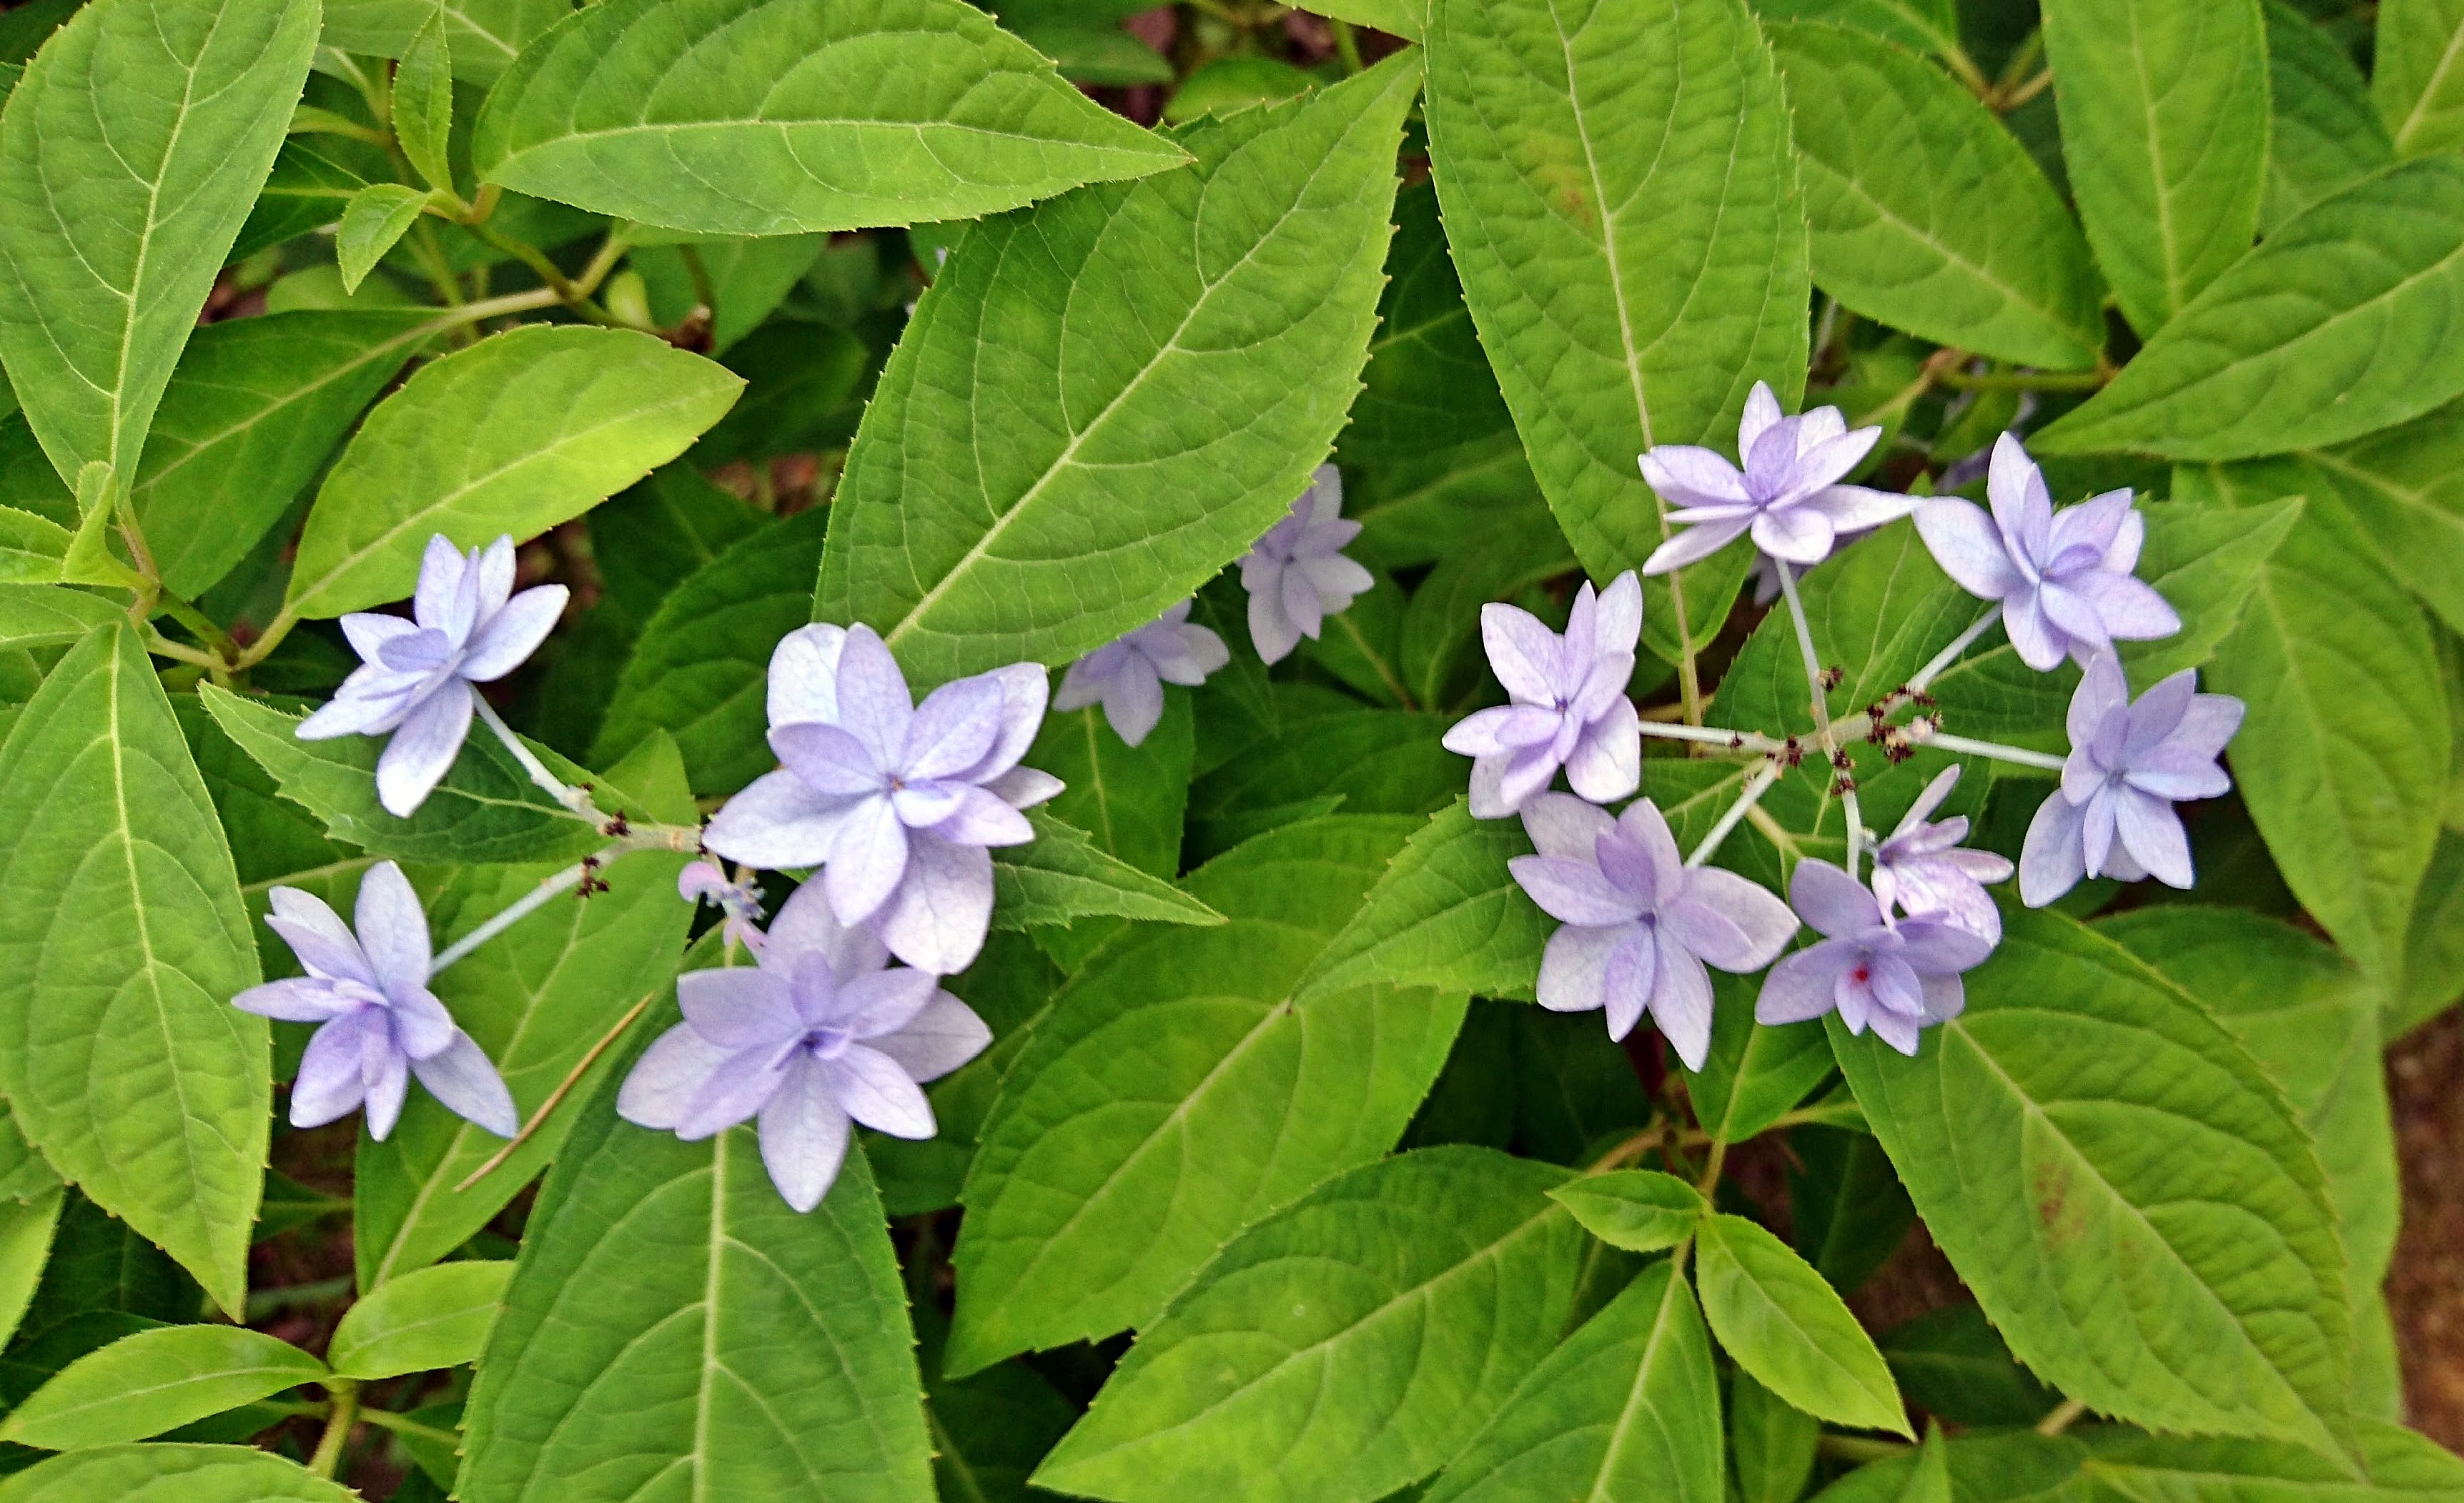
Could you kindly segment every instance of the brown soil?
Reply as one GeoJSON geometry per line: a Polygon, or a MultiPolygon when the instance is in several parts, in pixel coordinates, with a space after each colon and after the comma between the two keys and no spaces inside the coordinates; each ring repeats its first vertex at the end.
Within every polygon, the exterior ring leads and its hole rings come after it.
{"type": "Polygon", "coordinates": [[[2403,1224],[2387,1290],[2397,1335],[2409,1423],[2452,1450],[2464,1451],[2464,1015],[2452,1012],[2401,1040],[2388,1054],[2388,1079],[2403,1182],[2403,1224]]]}

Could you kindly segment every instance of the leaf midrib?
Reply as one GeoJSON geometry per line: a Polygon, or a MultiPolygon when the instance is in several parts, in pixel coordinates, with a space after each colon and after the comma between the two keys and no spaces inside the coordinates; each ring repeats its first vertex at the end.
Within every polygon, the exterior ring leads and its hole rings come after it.
{"type": "Polygon", "coordinates": [[[1653,1410],[1645,1395],[1664,1339],[1669,1335],[1672,1316],[1684,1284],[1682,1249],[1669,1268],[1661,1298],[1625,1402],[1621,1407],[1589,1493],[1587,1503],[1621,1503],[1613,1486],[1630,1429],[1639,1414],[1653,1410]]]}

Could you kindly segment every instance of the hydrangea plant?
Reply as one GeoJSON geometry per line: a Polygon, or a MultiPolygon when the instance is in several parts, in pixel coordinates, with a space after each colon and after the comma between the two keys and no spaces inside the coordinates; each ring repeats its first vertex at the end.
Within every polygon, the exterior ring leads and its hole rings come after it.
{"type": "Polygon", "coordinates": [[[2380,1048],[2461,994],[2464,346],[2443,337],[2464,262],[2464,12],[2424,0],[1771,0],[1185,3],[1134,16],[1087,0],[40,0],[0,25],[0,1503],[365,1499],[1593,1503],[2331,1503],[2464,1498],[2464,1463],[2407,1427],[2384,1285],[2400,1205],[2380,1048]]]}

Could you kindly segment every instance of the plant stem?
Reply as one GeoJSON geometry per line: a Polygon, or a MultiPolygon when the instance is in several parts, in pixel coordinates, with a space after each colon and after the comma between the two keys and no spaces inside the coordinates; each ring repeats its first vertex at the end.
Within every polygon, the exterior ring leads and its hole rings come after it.
{"type": "Polygon", "coordinates": [[[664,850],[682,854],[698,849],[700,834],[698,827],[651,823],[631,826],[596,854],[548,876],[528,892],[437,954],[428,970],[431,979],[563,892],[575,888],[585,876],[608,866],[624,856],[640,851],[664,850]]]}
{"type": "Polygon", "coordinates": [[[1725,1137],[1715,1137],[1711,1140],[1705,1168],[1696,1181],[1696,1188],[1707,1198],[1715,1189],[1722,1171],[1728,1144],[1725,1137]]]}
{"type": "Polygon", "coordinates": [[[1908,739],[1911,745],[1931,745],[1945,751],[1989,758],[2056,773],[2062,772],[2067,760],[2064,756],[1935,731],[1925,730],[1922,723],[1908,728],[1908,739]]]}
{"type": "Polygon", "coordinates": [[[569,810],[579,814],[598,815],[586,793],[564,784],[528,748],[481,694],[473,689],[472,697],[476,714],[522,767],[534,784],[569,810]]]}
{"type": "Polygon", "coordinates": [[[1990,372],[1973,374],[1951,370],[1943,371],[1937,378],[1941,384],[1957,390],[2041,392],[2095,391],[2108,382],[2109,373],[2100,368],[2095,370],[2072,372],[1990,372]]]}
{"type": "Polygon", "coordinates": [[[566,1095],[578,1083],[605,1050],[612,1046],[660,993],[652,992],[636,1003],[586,1052],[519,1130],[500,1149],[455,1187],[455,1194],[466,1192],[503,1164],[539,1130],[566,1095]]]}
{"type": "Polygon", "coordinates": [[[1640,733],[1648,737],[1676,740],[1716,747],[1723,750],[1744,753],[1770,753],[1784,751],[1784,744],[1756,732],[1741,732],[1723,728],[1711,728],[1690,725],[1644,721],[1640,725],[1640,733]]]}
{"type": "Polygon", "coordinates": [[[1777,763],[1768,762],[1748,778],[1740,793],[1739,799],[1726,811],[1684,860],[1688,868],[1704,866],[1737,824],[1747,817],[1780,774],[1777,763]]]}
{"type": "Polygon", "coordinates": [[[1935,678],[1953,664],[1967,649],[1999,620],[2000,608],[1998,604],[1991,607],[1914,675],[1908,681],[1906,686],[1911,691],[1921,692],[1929,686],[1935,678]]]}
{"type": "Polygon", "coordinates": [[[534,272],[567,308],[585,320],[606,327],[623,326],[590,300],[588,291],[563,273],[545,253],[524,242],[498,232],[483,223],[468,223],[465,228],[493,248],[520,260],[534,272]]]}
{"type": "Polygon", "coordinates": [[[1336,52],[1347,76],[1359,74],[1365,69],[1353,26],[1340,19],[1330,19],[1329,23],[1336,52]]]}
{"type": "Polygon", "coordinates": [[[343,1448],[360,1413],[359,1386],[356,1381],[334,1374],[319,1381],[332,1396],[332,1403],[320,1439],[308,1466],[308,1470],[320,1477],[335,1477],[343,1448]]]}
{"type": "Polygon", "coordinates": [[[2039,1421],[2035,1427],[2038,1434],[2050,1437],[2060,1435],[2074,1423],[2086,1413],[2087,1405],[2078,1399],[2065,1399],[2039,1421]]]}
{"type": "Polygon", "coordinates": [[[463,1438],[456,1432],[417,1422],[407,1416],[374,1407],[366,1407],[360,1411],[359,1418],[370,1424],[393,1432],[458,1449],[463,1438]]]}
{"type": "Polygon", "coordinates": [[[1785,560],[1774,560],[1799,645],[1810,695],[1812,712],[1827,768],[1833,773],[1835,789],[1840,794],[1847,827],[1844,867],[1851,879],[1857,879],[1863,833],[1860,811],[1852,776],[1837,769],[1831,759],[1839,751],[1828,711],[1822,670],[1801,600],[1793,568],[1785,560]]]}
{"type": "Polygon", "coordinates": [[[1839,1435],[1826,1432],[1819,1437],[1817,1449],[1821,1454],[1843,1460],[1859,1463],[1889,1460],[1914,1449],[1906,1443],[1882,1440],[1859,1436],[1839,1435]]]}

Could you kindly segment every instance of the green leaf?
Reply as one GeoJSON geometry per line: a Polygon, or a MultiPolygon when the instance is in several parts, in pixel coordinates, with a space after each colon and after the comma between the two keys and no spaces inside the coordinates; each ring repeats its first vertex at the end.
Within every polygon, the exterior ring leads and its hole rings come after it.
{"type": "Polygon", "coordinates": [[[1519,819],[1475,820],[1459,798],[1418,829],[1299,984],[1297,993],[1304,1001],[1380,980],[1497,997],[1532,1000],[1543,946],[1557,926],[1521,891],[1507,866],[1512,858],[1532,853],[1519,819]]]}
{"type": "Polygon", "coordinates": [[[19,1126],[65,1178],[182,1261],[228,1312],[244,1303],[245,1259],[267,1154],[270,1073],[265,1022],[230,1007],[230,999],[258,980],[255,951],[227,842],[166,698],[133,630],[124,621],[96,628],[53,669],[0,749],[0,1080],[19,1126]]]}
{"type": "MultiPolygon", "coordinates": [[[[1079,1410],[1032,1369],[1012,1361],[958,1381],[927,1378],[927,1419],[934,1446],[934,1470],[940,1497],[950,1503],[1031,1503],[1025,1478],[1075,1419],[1079,1410]]],[[[936,1369],[929,1352],[925,1359],[928,1373],[936,1369]]]]}
{"type": "Polygon", "coordinates": [[[1229,1243],[1120,1362],[1090,1409],[1035,1473],[1039,1487],[1129,1503],[1199,1497],[1368,1503],[1427,1473],[1458,1451],[1554,1348],[1570,1313],[1587,1237],[1545,1193],[1567,1179],[1566,1170],[1474,1147],[1437,1147],[1411,1152],[1339,1176],[1229,1243]]]}
{"type": "Polygon", "coordinates": [[[1653,1498],[1677,1503],[1718,1503],[1723,1496],[1719,1379],[1701,1314],[1687,1281],[1664,1259],[1647,1269],[1535,1368],[1488,1425],[1426,1493],[1428,1503],[1507,1503],[1540,1498],[1653,1498]]]}
{"type": "Polygon", "coordinates": [[[817,508],[744,536],[671,589],[649,617],[607,708],[592,759],[605,764],[663,730],[674,737],[695,794],[731,795],[778,764],[767,740],[766,689],[769,658],[781,638],[810,620],[811,588],[831,510],[817,508]]]}
{"type": "MultiPolygon", "coordinates": [[[[434,979],[431,989],[499,1070],[527,1125],[627,1008],[669,988],[679,962],[693,910],[675,897],[682,856],[643,852],[605,868],[609,888],[584,901],[565,892],[434,979]]],[[[483,1228],[559,1150],[596,1081],[612,1071],[611,1051],[591,1066],[553,1116],[485,1179],[464,1190],[464,1180],[505,1146],[500,1139],[451,1113],[424,1092],[413,1092],[394,1131],[383,1144],[362,1137],[358,1155],[354,1239],[360,1286],[364,1292],[439,1260],[483,1228]]],[[[542,867],[474,867],[458,871],[427,904],[440,944],[467,932],[552,874],[542,867]]],[[[675,818],[684,789],[672,747],[656,742],[610,776],[640,784],[668,817],[675,818]]]]}
{"type": "Polygon", "coordinates": [[[1781,1400],[1741,1369],[1733,1373],[1729,1385],[1729,1432],[1740,1503],[1798,1503],[1812,1476],[1820,1439],[1820,1422],[1781,1400]]]}
{"type": "Polygon", "coordinates": [[[1717,1213],[1700,1223],[1698,1276],[1705,1312],[1722,1345],[1743,1369],[1790,1405],[1835,1424],[1913,1434],[1887,1366],[1843,1301],[1820,1274],[1769,1231],[1742,1217],[1717,1213]]]}
{"type": "MultiPolygon", "coordinates": [[[[492,734],[471,736],[447,776],[410,818],[395,817],[377,801],[372,775],[385,739],[358,736],[301,742],[295,733],[301,717],[206,684],[198,696],[225,734],[274,777],[284,797],[315,814],[333,837],[380,858],[467,862],[531,860],[561,863],[593,854],[606,842],[594,820],[576,816],[539,789],[492,734]]],[[[548,765],[570,782],[588,777],[554,753],[538,748],[548,765]]]]}
{"type": "Polygon", "coordinates": [[[827,244],[827,235],[813,234],[715,240],[683,246],[642,246],[629,253],[627,264],[645,277],[654,316],[664,327],[685,318],[700,300],[686,256],[688,250],[703,262],[714,304],[710,334],[712,352],[720,353],[758,328],[804,277],[827,244]]]}
{"type": "Polygon", "coordinates": [[[2415,417],[2464,392],[2464,350],[2433,333],[2442,310],[2464,294],[2464,163],[2439,157],[2407,163],[2313,205],[2210,283],[2098,395],[2032,437],[2031,447],[2046,455],[2136,449],[2176,459],[2238,459],[2340,443],[2415,417]]]}
{"type": "Polygon", "coordinates": [[[2110,942],[2056,914],[2019,910],[2006,915],[2006,937],[1992,961],[1968,976],[1966,1013],[1926,1033],[1917,1059],[1830,1029],[1844,1072],[1933,1236],[2023,1362],[2093,1410],[2150,1427],[2281,1437],[2332,1452],[2346,1449],[2347,1312],[2343,1255],[2315,1152],[2279,1095],[2249,1055],[2203,1008],[2110,942]]]}
{"type": "Polygon", "coordinates": [[[125,617],[124,610],[101,597],[75,589],[44,585],[23,585],[0,589],[0,648],[19,649],[68,644],[81,639],[93,628],[125,617]]]}
{"type": "Polygon", "coordinates": [[[263,250],[336,223],[344,204],[366,184],[358,174],[318,153],[296,138],[285,142],[248,219],[225,260],[239,262],[263,250]]]}
{"type": "Polygon", "coordinates": [[[390,96],[392,131],[404,154],[430,186],[450,194],[456,188],[447,151],[452,121],[451,75],[449,58],[449,17],[442,4],[421,24],[395,69],[390,96]]]}
{"type": "Polygon", "coordinates": [[[136,1333],[76,1361],[23,1402],[0,1425],[0,1440],[54,1450],[78,1449],[145,1438],[324,1377],[329,1369],[318,1359],[274,1337],[237,1326],[177,1325],[136,1333]]]}
{"type": "Polygon", "coordinates": [[[1510,600],[1577,568],[1569,546],[1545,508],[1516,509],[1485,519],[1482,536],[1449,552],[1413,591],[1401,623],[1398,669],[1407,691],[1419,707],[1436,708],[1449,704],[1483,678],[1487,665],[1482,656],[1481,614],[1489,600],[1510,600]]]}
{"type": "Polygon", "coordinates": [[[1932,53],[1947,57],[1962,55],[1956,0],[1757,0],[1753,10],[1767,22],[1815,21],[1854,28],[1918,53],[1932,53]]]}
{"type": "Polygon", "coordinates": [[[461,1261],[417,1270],[383,1284],[348,1309],[332,1336],[326,1359],[335,1372],[352,1379],[374,1380],[475,1362],[496,1316],[515,1265],[501,1261],[461,1261]]]}
{"type": "Polygon", "coordinates": [[[0,1198],[0,1348],[15,1334],[36,1292],[49,1257],[65,1192],[55,1182],[22,1197],[0,1198]]]}
{"type": "Polygon", "coordinates": [[[283,515],[370,401],[436,332],[431,311],[297,312],[226,320],[199,329],[187,344],[155,416],[131,498],[166,588],[193,599],[223,578],[283,515]]]}
{"type": "Polygon", "coordinates": [[[2360,1427],[2361,1454],[2368,1466],[2369,1481],[2363,1482],[2326,1457],[2289,1445],[2243,1440],[2133,1435],[2125,1431],[2097,1435],[2080,1470],[2103,1495],[2138,1500],[2170,1499],[2185,1503],[2225,1503],[2228,1499],[2264,1497],[2318,1503],[2361,1503],[2364,1499],[2452,1498],[2464,1489],[2464,1462],[2428,1438],[2391,1424],[2365,1422],[2360,1427]]]}
{"type": "Polygon", "coordinates": [[[1335,816],[1265,835],[1191,875],[1190,892],[1231,919],[1221,927],[1134,931],[1103,949],[1055,998],[1004,1079],[961,1194],[968,1209],[955,1254],[962,1293],[949,1342],[949,1369],[965,1373],[1014,1352],[1149,1325],[1189,1274],[1235,1232],[1335,1172],[1368,1162],[1391,1147],[1440,1068],[1461,1020],[1465,999],[1378,983],[1329,997],[1295,1002],[1291,986],[1409,829],[1403,820],[1335,816]]]}
{"type": "Polygon", "coordinates": [[[2240,793],[2294,894],[2367,974],[2389,986],[2400,976],[2416,893],[2435,844],[2449,765],[2451,732],[2435,641],[2419,608],[2375,566],[2363,522],[2323,508],[2309,510],[2264,568],[2237,630],[2219,649],[2206,686],[2243,699],[2249,713],[2228,754],[2240,793]]]}
{"type": "Polygon", "coordinates": [[[355,193],[344,206],[337,233],[337,249],[344,294],[354,294],[374,266],[387,254],[417,219],[429,199],[427,191],[396,183],[374,183],[355,193]]]}
{"type": "Polygon", "coordinates": [[[72,546],[73,534],[39,514],[11,508],[0,508],[0,585],[13,586],[56,583],[62,578],[64,561],[72,546]]]}
{"type": "Polygon", "coordinates": [[[1672,1248],[1693,1235],[1707,1208],[1701,1193],[1684,1181],[1661,1171],[1619,1170],[1575,1179],[1551,1192],[1590,1232],[1615,1247],[1637,1252],[1653,1252],[1672,1248]]]}
{"type": "Polygon", "coordinates": [[[2059,110],[2064,163],[2089,238],[2124,316],[2144,339],[2153,335],[2252,248],[2266,177],[2270,105],[2267,35],[2259,0],[2047,0],[2043,34],[2059,110]]]}
{"type": "Polygon", "coordinates": [[[2441,834],[2418,901],[2408,946],[2402,991],[2385,1000],[2383,1035],[2391,1040],[2444,1011],[2464,996],[2464,838],[2451,829],[2441,834]]]}
{"type": "Polygon", "coordinates": [[[477,1503],[553,1495],[562,1503],[614,1503],[682,1486],[706,1497],[932,1503],[935,1486],[904,1292],[865,1155],[852,1147],[826,1199],[809,1215],[792,1211],[767,1179],[751,1124],[693,1144],[619,1122],[613,1107],[626,1058],[586,1106],[531,1216],[517,1270],[472,1390],[458,1497],[477,1503]]]}
{"type": "Polygon", "coordinates": [[[1792,1160],[1788,1180],[1792,1222],[1791,1242],[1824,1279],[1844,1295],[1854,1294],[1901,1250],[1917,1216],[1884,1151],[1861,1126],[1848,1132],[1807,1127],[1790,1134],[1792,1160]]]}
{"type": "Polygon", "coordinates": [[[977,218],[1091,182],[1139,177],[1179,164],[1181,153],[1079,94],[1028,47],[958,0],[611,0],[565,21],[525,52],[491,94],[474,129],[473,155],[480,179],[620,218],[717,234],[760,235],[977,218]]]}
{"type": "Polygon", "coordinates": [[[2018,1364],[1979,1306],[1965,1301],[1920,1317],[1881,1336],[1879,1345],[1908,1400],[1936,1418],[1971,1427],[2033,1426],[2061,1401],[2018,1364]]]}
{"type": "Polygon", "coordinates": [[[2306,207],[2393,163],[2394,150],[2369,97],[2369,87],[2342,43],[2286,0],[2265,0],[2272,111],[2267,185],[2260,214],[2260,230],[2265,235],[2306,207]]]}
{"type": "Polygon", "coordinates": [[[1358,708],[1346,697],[1327,694],[1323,703],[1296,698],[1278,688],[1266,702],[1276,718],[1262,739],[1198,779],[1190,789],[1187,860],[1200,860],[1220,853],[1263,829],[1304,816],[1296,806],[1331,799],[1313,812],[1326,814],[1338,804],[1346,814],[1432,814],[1461,797],[1467,764],[1441,745],[1449,717],[1358,708]]]}
{"type": "Polygon", "coordinates": [[[442,10],[454,77],[484,88],[498,81],[517,54],[571,11],[569,0],[330,0],[324,7],[323,43],[341,52],[388,58],[407,58],[429,17],[442,10]]]}
{"type": "Polygon", "coordinates": [[[315,0],[99,0],[78,11],[40,52],[0,119],[0,353],[33,432],[64,479],[94,460],[133,474],[152,415],[221,264],[278,151],[317,38],[315,0]]]}
{"type": "MultiPolygon", "coordinates": [[[[1662,504],[1640,480],[1636,456],[1659,443],[1729,445],[1748,392],[1761,379],[1792,407],[1803,389],[1808,339],[1806,233],[1779,76],[1742,0],[1711,0],[1680,8],[1561,9],[1531,0],[1479,4],[1462,0],[1434,7],[1427,113],[1435,178],[1463,291],[1544,491],[1580,559],[1597,579],[1639,565],[1669,533],[1662,504]]],[[[1744,549],[1706,561],[1646,587],[1645,646],[1672,662],[1716,636],[1748,562],[1744,549]]]]}
{"type": "Polygon", "coordinates": [[[2371,92],[2398,154],[2408,158],[2450,150],[2464,142],[2464,7],[2453,0],[2387,0],[2378,11],[2371,92]]]}
{"type": "Polygon", "coordinates": [[[1352,397],[1372,328],[1399,130],[1419,76],[1407,55],[1302,100],[1195,125],[1177,138],[1197,156],[1189,166],[1133,185],[1093,187],[973,227],[923,297],[891,359],[847,458],[817,599],[821,618],[872,623],[920,684],[1025,659],[1059,664],[1148,622],[1243,553],[1304,491],[1352,397]]]}
{"type": "Polygon", "coordinates": [[[1772,27],[1771,45],[1788,83],[1806,200],[1814,280],[1850,309],[1926,338],[2013,362],[2063,370],[2092,368],[2103,342],[2100,280],[2079,226],[2028,153],[1975,95],[1930,63],[1881,41],[1832,25],[1772,27]]]}
{"type": "Polygon", "coordinates": [[[2206,666],[2238,626],[2267,563],[2297,527],[2304,506],[2295,497],[2251,506],[2201,504],[2193,487],[2170,500],[2142,508],[2147,534],[2137,572],[2173,606],[2185,624],[2173,637],[2116,644],[2132,685],[2143,687],[2184,668],[2206,666]]]}
{"type": "Polygon", "coordinates": [[[1208,904],[1160,878],[1151,876],[1094,846],[1088,835],[1037,811],[1028,813],[1038,838],[1027,845],[1000,848],[995,854],[995,923],[1001,926],[1023,928],[1053,925],[1067,926],[1079,917],[1099,916],[1187,926],[1219,926],[1226,921],[1208,904]]]}
{"type": "MultiPolygon", "coordinates": [[[[1726,1142],[1738,1143],[1758,1136],[1805,1099],[1831,1073],[1834,1064],[1827,1045],[1815,1030],[1767,1026],[1752,1021],[1753,1000],[1759,984],[1749,979],[1715,973],[1712,1039],[1704,1071],[1684,1075],[1687,1092],[1701,1124],[1726,1142]]],[[[1729,787],[1727,800],[1733,801],[1734,786],[1729,787]]]]}
{"type": "Polygon", "coordinates": [[[55,1457],[0,1483],[0,1503],[87,1503],[107,1497],[118,1503],[356,1503],[359,1495],[336,1483],[316,1476],[298,1464],[265,1451],[239,1446],[154,1444],[108,1447],[55,1457]]]}
{"type": "Polygon", "coordinates": [[[1087,832],[1098,847],[1141,871],[1168,879],[1179,872],[1184,817],[1193,753],[1193,728],[1188,697],[1167,691],[1164,716],[1138,747],[1128,746],[1111,728],[1100,706],[1049,713],[1023,762],[1060,777],[1067,787],[1045,807],[1057,819],[1087,832]]]}
{"type": "Polygon", "coordinates": [[[722,367],[639,332],[531,325],[495,336],[428,365],[370,412],[320,488],[299,544],[285,608],[296,616],[337,616],[408,595],[429,535],[441,534],[465,549],[508,534],[523,539],[570,519],[679,453],[732,404],[743,382],[722,367]]]}

